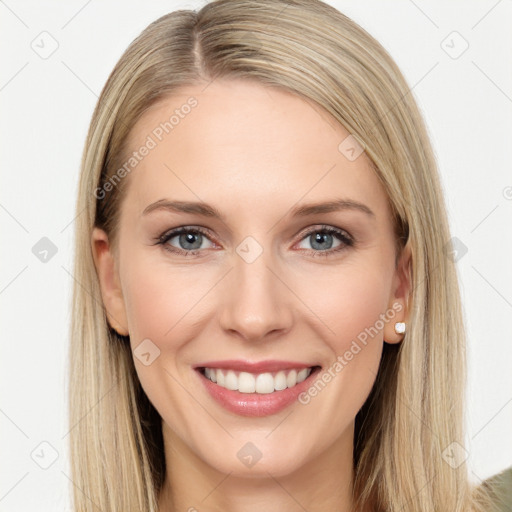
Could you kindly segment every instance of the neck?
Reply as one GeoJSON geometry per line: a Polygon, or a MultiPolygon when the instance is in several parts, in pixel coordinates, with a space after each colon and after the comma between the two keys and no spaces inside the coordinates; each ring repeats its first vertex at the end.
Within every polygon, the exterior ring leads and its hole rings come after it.
{"type": "Polygon", "coordinates": [[[271,471],[267,471],[265,476],[250,477],[240,476],[233,472],[227,474],[220,472],[200,458],[162,422],[166,461],[166,478],[160,494],[158,512],[259,512],[263,509],[267,512],[280,512],[284,510],[288,512],[318,512],[322,511],[353,512],[353,503],[351,495],[353,475],[353,446],[354,424],[350,424],[335,443],[302,466],[298,466],[292,473],[277,477],[273,476],[271,471]]]}

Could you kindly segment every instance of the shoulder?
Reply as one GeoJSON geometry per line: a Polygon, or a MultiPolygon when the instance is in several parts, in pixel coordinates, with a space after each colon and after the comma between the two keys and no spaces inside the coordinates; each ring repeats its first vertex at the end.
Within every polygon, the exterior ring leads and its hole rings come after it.
{"type": "Polygon", "coordinates": [[[512,510],[512,467],[510,467],[498,474],[494,475],[483,482],[482,485],[486,490],[490,491],[495,507],[491,512],[504,512],[512,510]]]}

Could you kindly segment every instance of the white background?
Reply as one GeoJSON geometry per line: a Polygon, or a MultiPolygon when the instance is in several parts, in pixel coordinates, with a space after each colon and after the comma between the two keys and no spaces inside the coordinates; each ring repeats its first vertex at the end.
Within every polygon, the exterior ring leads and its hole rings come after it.
{"type": "MultiPolygon", "coordinates": [[[[0,45],[1,157],[0,220],[2,231],[0,286],[1,341],[2,345],[0,417],[2,456],[0,488],[0,511],[70,510],[66,393],[68,336],[70,310],[74,205],[80,160],[87,129],[97,98],[113,66],[129,43],[152,21],[171,10],[202,7],[204,1],[45,1],[0,1],[0,45]],[[48,237],[59,251],[44,264],[31,251],[42,237],[48,237]],[[42,44],[43,31],[49,32],[59,46],[46,60],[40,57],[30,45],[42,44]],[[52,447],[58,459],[46,470],[34,462],[51,463],[52,447]]],[[[327,2],[351,17],[381,42],[400,66],[425,117],[438,160],[449,211],[452,232],[468,249],[458,262],[469,340],[469,381],[467,411],[467,444],[472,479],[477,482],[512,465],[512,222],[512,66],[512,0],[452,1],[413,0],[392,1],[333,1],[327,2]],[[444,51],[461,51],[463,40],[452,32],[457,31],[470,47],[456,59],[444,51]]]]}

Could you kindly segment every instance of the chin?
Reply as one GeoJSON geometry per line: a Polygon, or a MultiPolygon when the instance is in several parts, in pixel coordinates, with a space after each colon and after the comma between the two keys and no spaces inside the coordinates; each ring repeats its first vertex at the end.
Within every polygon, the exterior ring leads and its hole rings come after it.
{"type": "Polygon", "coordinates": [[[300,469],[305,462],[301,459],[300,454],[292,453],[283,446],[277,447],[267,440],[265,443],[261,443],[248,441],[244,442],[235,442],[233,448],[229,447],[224,449],[220,448],[220,454],[213,454],[214,460],[212,460],[212,454],[210,451],[203,460],[216,470],[222,473],[237,477],[246,478],[268,478],[269,476],[280,477],[288,475],[300,469]],[[233,456],[227,455],[232,452],[233,456]]]}

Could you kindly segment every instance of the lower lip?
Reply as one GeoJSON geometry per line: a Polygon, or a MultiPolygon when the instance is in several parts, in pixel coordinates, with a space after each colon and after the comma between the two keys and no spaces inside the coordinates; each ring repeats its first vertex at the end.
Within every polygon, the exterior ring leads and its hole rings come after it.
{"type": "Polygon", "coordinates": [[[234,390],[229,390],[214,383],[203,375],[199,370],[196,370],[206,389],[215,400],[226,409],[241,416],[260,417],[278,413],[293,403],[301,393],[307,389],[311,384],[320,370],[320,368],[316,366],[305,380],[291,388],[264,394],[252,393],[244,393],[234,390]]]}

